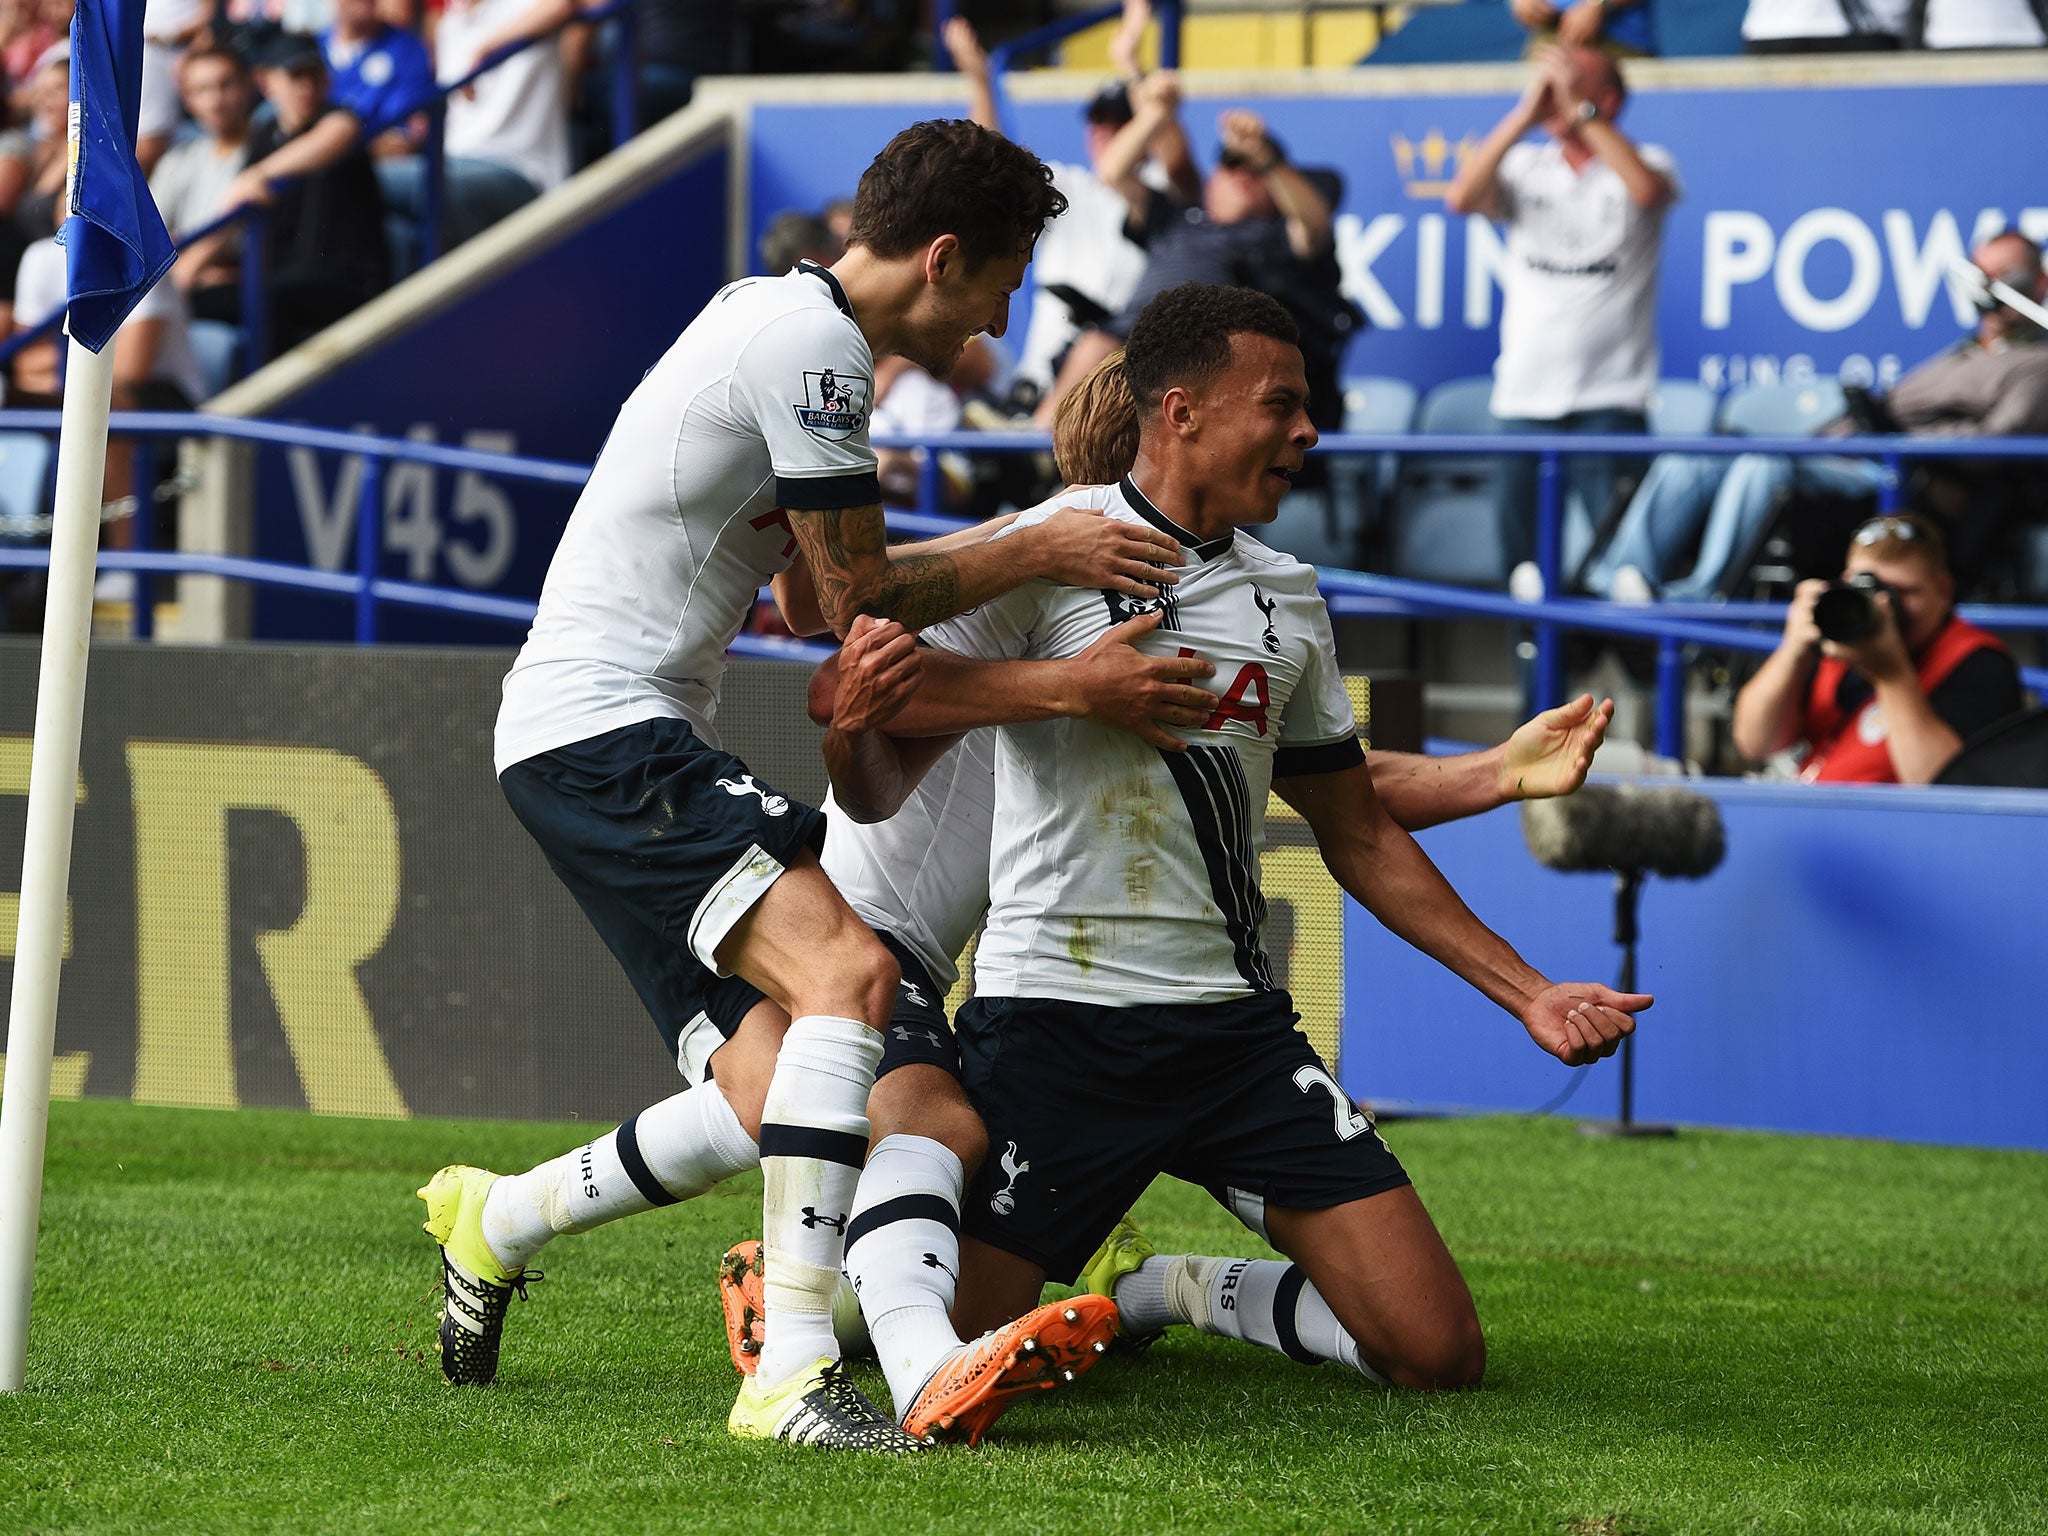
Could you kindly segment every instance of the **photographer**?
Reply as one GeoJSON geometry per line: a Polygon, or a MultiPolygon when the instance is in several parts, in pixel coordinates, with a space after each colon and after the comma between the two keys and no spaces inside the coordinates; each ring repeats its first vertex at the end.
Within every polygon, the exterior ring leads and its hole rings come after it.
{"type": "Polygon", "coordinates": [[[1733,738],[1743,756],[1756,761],[1804,743],[1801,778],[1809,782],[1931,783],[1971,735],[2022,708],[2019,671],[1999,640],[1956,615],[1944,541],[1934,523],[1915,515],[1885,515],[1869,521],[1853,535],[1841,583],[1807,580],[1794,591],[1780,645],[1736,697],[1733,738]]]}

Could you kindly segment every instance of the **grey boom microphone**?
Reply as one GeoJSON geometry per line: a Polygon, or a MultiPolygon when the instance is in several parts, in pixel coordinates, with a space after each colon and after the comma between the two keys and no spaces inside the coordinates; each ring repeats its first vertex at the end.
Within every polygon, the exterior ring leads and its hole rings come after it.
{"type": "Polygon", "coordinates": [[[1587,785],[1571,795],[1522,803],[1522,827],[1530,852],[1544,865],[1561,871],[1634,870],[1674,878],[1699,879],[1717,868],[1725,853],[1725,832],[1717,804],[1706,796],[1677,787],[1645,787],[1630,785],[1587,785]]]}

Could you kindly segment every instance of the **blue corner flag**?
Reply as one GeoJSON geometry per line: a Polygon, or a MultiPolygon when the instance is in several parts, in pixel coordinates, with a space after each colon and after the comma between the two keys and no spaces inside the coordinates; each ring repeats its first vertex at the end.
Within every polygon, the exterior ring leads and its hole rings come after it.
{"type": "Polygon", "coordinates": [[[68,215],[59,236],[67,254],[70,334],[95,353],[103,349],[132,310],[171,266],[176,252],[135,155],[143,49],[143,0],[79,0],[72,23],[69,143],[68,215]]]}

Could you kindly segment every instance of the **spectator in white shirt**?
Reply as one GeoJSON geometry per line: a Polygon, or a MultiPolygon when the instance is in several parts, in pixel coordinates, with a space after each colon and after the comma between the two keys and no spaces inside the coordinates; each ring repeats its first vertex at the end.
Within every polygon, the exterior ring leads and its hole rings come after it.
{"type": "MultiPolygon", "coordinates": [[[[256,92],[247,64],[226,47],[193,50],[179,64],[179,83],[185,107],[202,132],[174,146],[164,155],[150,179],[151,191],[171,236],[181,241],[225,212],[231,187],[247,165],[256,92]]],[[[238,228],[221,241],[206,241],[182,255],[171,277],[182,292],[237,282],[240,265],[240,232],[238,228]]]]}
{"type": "Polygon", "coordinates": [[[1749,0],[1741,28],[1746,51],[1756,54],[1896,50],[1904,44],[1915,0],[1749,0]]]}
{"type": "Polygon", "coordinates": [[[1925,0],[1921,41],[1924,48],[1940,50],[2039,47],[2048,42],[2048,18],[2033,0],[1925,0]]]}
{"type": "MultiPolygon", "coordinates": [[[[491,54],[519,42],[539,38],[448,97],[444,131],[444,249],[452,249],[564,181],[569,176],[568,77],[557,38],[548,36],[578,15],[578,0],[454,0],[442,14],[435,33],[436,75],[443,86],[464,78],[491,54]]],[[[424,212],[424,159],[416,156],[380,159],[377,168],[386,203],[416,225],[424,212]]],[[[401,266],[414,264],[402,254],[401,266]]]]}
{"type": "MultiPolygon", "coordinates": [[[[1639,434],[1647,430],[1647,408],[1660,371],[1654,305],[1664,212],[1680,195],[1675,160],[1658,145],[1637,146],[1616,124],[1626,100],[1626,86],[1614,61],[1593,49],[1542,46],[1534,54],[1535,73],[1523,96],[1462,165],[1446,201],[1453,213],[1484,213],[1507,224],[1501,338],[1491,409],[1506,431],[1639,434]],[[1550,136],[1547,144],[1521,142],[1538,125],[1550,136]]],[[[1610,458],[1580,455],[1570,459],[1566,478],[1581,511],[1568,522],[1566,566],[1575,564],[1611,500],[1618,467],[1610,458]]],[[[1534,552],[1534,461],[1521,457],[1503,499],[1501,537],[1506,565],[1523,563],[1534,552]]]]}

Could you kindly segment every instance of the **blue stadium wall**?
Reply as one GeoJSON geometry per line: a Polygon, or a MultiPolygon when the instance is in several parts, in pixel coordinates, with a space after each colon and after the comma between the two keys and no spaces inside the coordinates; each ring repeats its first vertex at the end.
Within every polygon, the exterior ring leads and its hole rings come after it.
{"type": "MultiPolygon", "coordinates": [[[[1644,1119],[1947,1143],[2048,1149],[2048,1017],[2041,966],[2048,944],[2041,871],[2048,866],[2048,792],[1703,782],[1724,815],[1729,853],[1722,868],[1700,882],[1647,882],[1641,901],[1638,985],[1659,997],[1637,1033],[1635,1112],[1644,1119]]],[[[1371,1102],[1425,1108],[1534,1110],[1572,1086],[1572,1072],[1535,1050],[1518,1024],[1346,904],[1341,1078],[1349,1091],[1371,1102]]],[[[1504,810],[1423,833],[1422,844],[1479,915],[1551,977],[1615,982],[1612,877],[1548,871],[1526,852],[1516,811],[1504,810]]],[[[1619,1061],[1587,1068],[1566,1113],[1597,1118],[1619,1113],[1619,1061]]]]}
{"type": "MultiPolygon", "coordinates": [[[[585,464],[594,459],[625,397],[726,279],[728,154],[721,144],[685,168],[388,342],[348,362],[271,414],[280,418],[585,464]]],[[[573,490],[402,465],[386,475],[383,576],[505,595],[535,597],[574,500],[573,490]]],[[[357,463],[305,450],[263,449],[258,458],[257,556],[330,569],[354,569],[357,463]]],[[[268,639],[347,639],[352,633],[350,601],[259,588],[253,632],[268,639]]],[[[494,645],[517,642],[518,631],[503,624],[391,608],[381,620],[385,640],[494,645]]]]}

